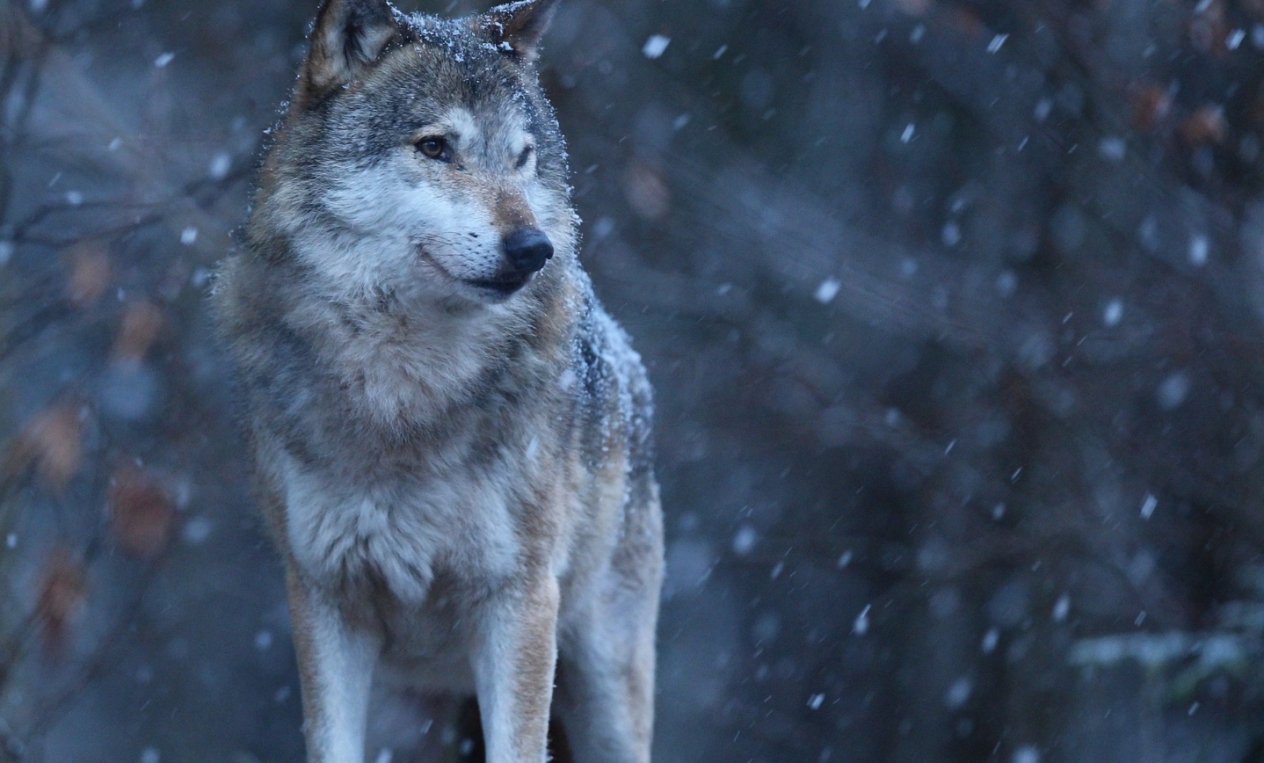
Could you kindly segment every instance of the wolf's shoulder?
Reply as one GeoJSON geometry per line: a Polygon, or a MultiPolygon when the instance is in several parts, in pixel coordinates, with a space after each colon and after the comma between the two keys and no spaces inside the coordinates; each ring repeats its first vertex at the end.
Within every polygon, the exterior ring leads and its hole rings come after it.
{"type": "Polygon", "coordinates": [[[258,354],[285,337],[283,314],[294,301],[291,293],[303,279],[299,275],[278,273],[278,266],[251,246],[228,255],[220,263],[215,273],[211,291],[211,312],[218,333],[238,362],[248,365],[263,360],[258,354]]]}
{"type": "Polygon", "coordinates": [[[615,437],[624,440],[634,454],[650,457],[653,408],[653,393],[643,360],[633,346],[629,335],[604,307],[591,288],[587,288],[577,317],[573,353],[572,366],[581,388],[580,394],[589,412],[588,420],[593,427],[600,429],[600,439],[615,437]]]}

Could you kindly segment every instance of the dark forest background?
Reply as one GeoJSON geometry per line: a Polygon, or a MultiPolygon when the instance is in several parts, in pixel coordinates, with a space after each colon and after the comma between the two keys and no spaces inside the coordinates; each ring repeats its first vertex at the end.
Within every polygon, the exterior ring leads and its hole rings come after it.
{"type": "MultiPolygon", "coordinates": [[[[586,260],[602,299],[634,336],[657,387],[659,467],[668,519],[668,576],[661,628],[656,761],[1260,763],[1264,748],[1264,2],[1257,0],[566,0],[547,39],[541,74],[568,136],[586,260]]],[[[44,763],[275,763],[301,760],[300,710],[281,577],[248,495],[228,370],[208,328],[206,284],[244,218],[262,141],[292,83],[316,0],[0,0],[0,754],[0,759],[44,763]]],[[[382,694],[374,711],[370,762],[455,761],[463,745],[446,709],[425,698],[382,694]]],[[[439,0],[422,10],[469,14],[484,6],[439,0]]]]}

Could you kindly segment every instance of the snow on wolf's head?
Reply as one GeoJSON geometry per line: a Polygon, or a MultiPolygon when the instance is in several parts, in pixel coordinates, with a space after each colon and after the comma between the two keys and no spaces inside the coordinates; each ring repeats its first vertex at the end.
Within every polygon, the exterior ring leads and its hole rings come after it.
{"type": "Polygon", "coordinates": [[[532,62],[554,7],[554,0],[529,0],[502,5],[478,16],[454,20],[400,13],[384,0],[324,0],[311,35],[311,48],[283,129],[267,159],[253,226],[289,236],[295,252],[324,284],[336,290],[391,294],[405,300],[440,299],[489,304],[501,303],[539,277],[551,258],[574,257],[575,221],[570,205],[564,144],[553,111],[542,94],[532,62]]]}

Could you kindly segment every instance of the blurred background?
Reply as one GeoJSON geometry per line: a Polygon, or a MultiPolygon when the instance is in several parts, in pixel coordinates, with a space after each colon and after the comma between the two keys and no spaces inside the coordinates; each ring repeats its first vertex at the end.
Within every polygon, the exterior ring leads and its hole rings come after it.
{"type": "MultiPolygon", "coordinates": [[[[587,266],[606,305],[633,335],[657,387],[659,464],[668,524],[668,574],[661,622],[656,761],[1260,763],[1264,750],[1264,2],[1255,0],[565,0],[546,43],[541,74],[568,137],[587,266]]],[[[228,368],[208,329],[206,285],[244,218],[262,144],[293,81],[316,0],[0,0],[0,760],[46,763],[276,763],[302,760],[298,690],[279,565],[251,505],[228,368]]],[[[468,748],[447,710],[425,697],[377,696],[370,762],[454,761],[468,748]]],[[[438,0],[402,8],[462,15],[486,6],[438,0]]]]}

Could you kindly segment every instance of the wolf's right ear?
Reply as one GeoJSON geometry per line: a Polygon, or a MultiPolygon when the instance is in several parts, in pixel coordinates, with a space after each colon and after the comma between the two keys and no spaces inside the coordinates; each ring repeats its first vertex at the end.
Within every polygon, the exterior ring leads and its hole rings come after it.
{"type": "Polygon", "coordinates": [[[307,77],[316,88],[323,89],[349,82],[374,63],[398,30],[393,10],[385,0],[325,0],[317,16],[310,42],[311,47],[305,68],[307,77]]]}
{"type": "Polygon", "coordinates": [[[540,41],[547,29],[557,8],[557,0],[519,0],[492,8],[481,16],[475,17],[475,28],[490,36],[494,45],[528,63],[537,59],[540,41]]]}

